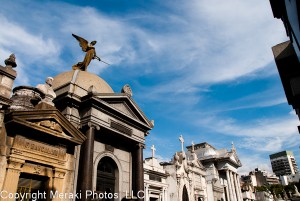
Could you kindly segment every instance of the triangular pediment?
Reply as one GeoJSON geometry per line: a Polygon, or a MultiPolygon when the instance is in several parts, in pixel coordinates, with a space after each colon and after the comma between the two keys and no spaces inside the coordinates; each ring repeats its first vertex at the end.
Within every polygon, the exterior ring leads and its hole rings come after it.
{"type": "Polygon", "coordinates": [[[240,166],[242,166],[242,165],[235,151],[233,151],[230,156],[230,160],[236,164],[240,166]]]}
{"type": "Polygon", "coordinates": [[[148,120],[148,119],[143,112],[135,102],[132,98],[124,94],[108,94],[110,95],[102,94],[97,94],[96,96],[97,98],[102,100],[103,101],[116,111],[136,121],[145,125],[146,126],[150,129],[154,127],[153,122],[148,120]]]}
{"type": "Polygon", "coordinates": [[[121,112],[122,112],[128,115],[133,118],[140,120],[134,113],[130,108],[125,102],[122,102],[118,103],[110,103],[111,107],[112,106],[121,112]]]}
{"type": "Polygon", "coordinates": [[[69,141],[75,144],[82,144],[86,138],[77,128],[66,119],[64,115],[62,115],[59,111],[55,109],[49,110],[41,110],[19,111],[14,111],[8,114],[5,118],[5,124],[7,128],[13,131],[18,133],[22,132],[22,128],[30,129],[47,134],[69,141]]]}

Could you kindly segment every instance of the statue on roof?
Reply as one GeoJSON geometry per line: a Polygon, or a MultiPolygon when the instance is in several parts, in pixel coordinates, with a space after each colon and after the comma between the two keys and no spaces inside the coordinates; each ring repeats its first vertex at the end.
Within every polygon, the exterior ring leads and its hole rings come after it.
{"type": "Polygon", "coordinates": [[[83,61],[76,64],[72,66],[73,70],[77,70],[78,69],[84,71],[86,71],[88,66],[90,63],[92,59],[96,59],[105,63],[109,65],[109,64],[101,60],[100,57],[97,56],[96,53],[94,45],[98,42],[97,41],[93,41],[90,43],[86,40],[85,39],[74,34],[71,35],[79,42],[80,47],[81,47],[83,52],[86,52],[86,54],[83,61]]]}
{"type": "Polygon", "coordinates": [[[5,62],[6,67],[10,67],[14,68],[17,67],[16,60],[16,58],[14,54],[12,54],[9,56],[10,57],[6,59],[5,62]]]}
{"type": "Polygon", "coordinates": [[[52,86],[53,82],[53,78],[51,77],[47,77],[45,81],[45,84],[39,84],[35,87],[44,94],[44,98],[39,102],[39,104],[41,103],[45,103],[49,105],[54,106],[53,99],[56,98],[56,94],[53,89],[52,86]]]}

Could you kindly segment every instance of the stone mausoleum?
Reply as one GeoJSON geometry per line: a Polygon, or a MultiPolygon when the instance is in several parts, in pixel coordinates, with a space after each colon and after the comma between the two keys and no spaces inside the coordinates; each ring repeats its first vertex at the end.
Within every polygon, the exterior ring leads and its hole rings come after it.
{"type": "Polygon", "coordinates": [[[187,146],[187,152],[184,148],[184,139],[180,135],[181,151],[175,153],[173,159],[168,162],[161,162],[160,164],[154,154],[155,149],[152,145],[152,157],[146,158],[144,162],[145,186],[145,201],[243,201],[239,176],[236,170],[242,165],[237,155],[236,149],[233,144],[231,150],[223,149],[217,149],[205,142],[197,144],[192,144],[191,146],[187,146]]]}
{"type": "Polygon", "coordinates": [[[11,90],[17,74],[13,67],[16,67],[14,55],[5,61],[6,66],[0,66],[0,167],[0,189],[2,194],[0,200],[16,200],[17,195],[27,196],[24,200],[68,200],[129,200],[133,199],[144,200],[136,195],[144,196],[138,193],[144,190],[143,152],[145,138],[153,127],[153,123],[145,116],[132,97],[132,92],[129,85],[125,85],[120,92],[115,92],[103,79],[96,75],[79,69],[61,73],[53,78],[47,78],[46,83],[35,87],[29,86],[19,86],[11,90]]]}

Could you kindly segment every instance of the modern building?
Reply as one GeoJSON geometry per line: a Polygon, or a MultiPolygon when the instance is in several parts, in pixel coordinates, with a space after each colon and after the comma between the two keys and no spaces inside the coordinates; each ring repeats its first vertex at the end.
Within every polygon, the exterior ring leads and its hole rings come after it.
{"type": "Polygon", "coordinates": [[[13,54],[9,59],[5,61],[6,66],[0,66],[0,127],[0,189],[1,195],[0,200],[11,201],[15,200],[17,193],[22,193],[34,199],[40,195],[39,199],[48,200],[62,200],[66,201],[81,200],[129,200],[133,197],[143,201],[143,195],[138,193],[144,191],[143,151],[146,137],[154,126],[152,124],[134,101],[130,87],[126,85],[118,92],[114,92],[110,86],[101,78],[95,74],[79,70],[73,70],[61,73],[53,78],[47,78],[46,83],[36,87],[26,86],[19,86],[14,88],[12,97],[10,97],[14,80],[17,72],[11,68],[16,66],[13,54]]]}
{"type": "Polygon", "coordinates": [[[280,176],[281,184],[284,185],[288,185],[290,183],[296,183],[300,182],[300,173],[298,172],[297,174],[293,174],[289,175],[280,176]]]}
{"type": "Polygon", "coordinates": [[[278,176],[289,175],[298,173],[298,167],[294,157],[293,152],[289,151],[284,151],[276,153],[269,155],[273,172],[278,176]]]}
{"type": "Polygon", "coordinates": [[[300,117],[300,73],[300,36],[299,25],[300,2],[297,0],[270,0],[272,10],[275,18],[281,19],[286,30],[287,35],[290,39],[289,41],[283,42],[272,47],[273,54],[286,96],[287,98],[288,104],[292,106],[296,113],[300,117]]]}

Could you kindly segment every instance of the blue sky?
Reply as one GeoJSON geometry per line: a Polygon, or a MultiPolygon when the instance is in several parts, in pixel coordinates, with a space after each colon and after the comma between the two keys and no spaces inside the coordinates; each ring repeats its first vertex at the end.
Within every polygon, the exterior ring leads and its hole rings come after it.
{"type": "Polygon", "coordinates": [[[287,40],[282,22],[274,18],[268,0],[254,0],[250,1],[230,0],[225,1],[215,0],[166,1],[154,0],[131,0],[47,1],[17,1],[1,0],[0,21],[0,62],[5,60],[12,52],[16,54],[18,76],[14,85],[28,85],[33,86],[44,81],[47,76],[54,76],[62,72],[70,70],[72,65],[81,60],[85,56],[70,33],[74,33],[89,40],[97,40],[96,49],[99,57],[112,64],[108,66],[93,60],[87,71],[98,74],[117,92],[127,83],[132,87],[134,99],[149,118],[155,120],[155,127],[146,140],[147,148],[144,153],[146,157],[150,156],[152,143],[156,146],[158,157],[162,160],[170,160],[174,153],[180,149],[179,134],[184,135],[186,145],[190,145],[191,141],[198,143],[206,141],[217,148],[231,148],[232,140],[236,147],[243,166],[239,171],[242,174],[255,168],[270,169],[268,154],[287,149],[295,152],[296,160],[300,161],[299,146],[298,121],[293,109],[287,104],[270,47],[287,40]]]}

